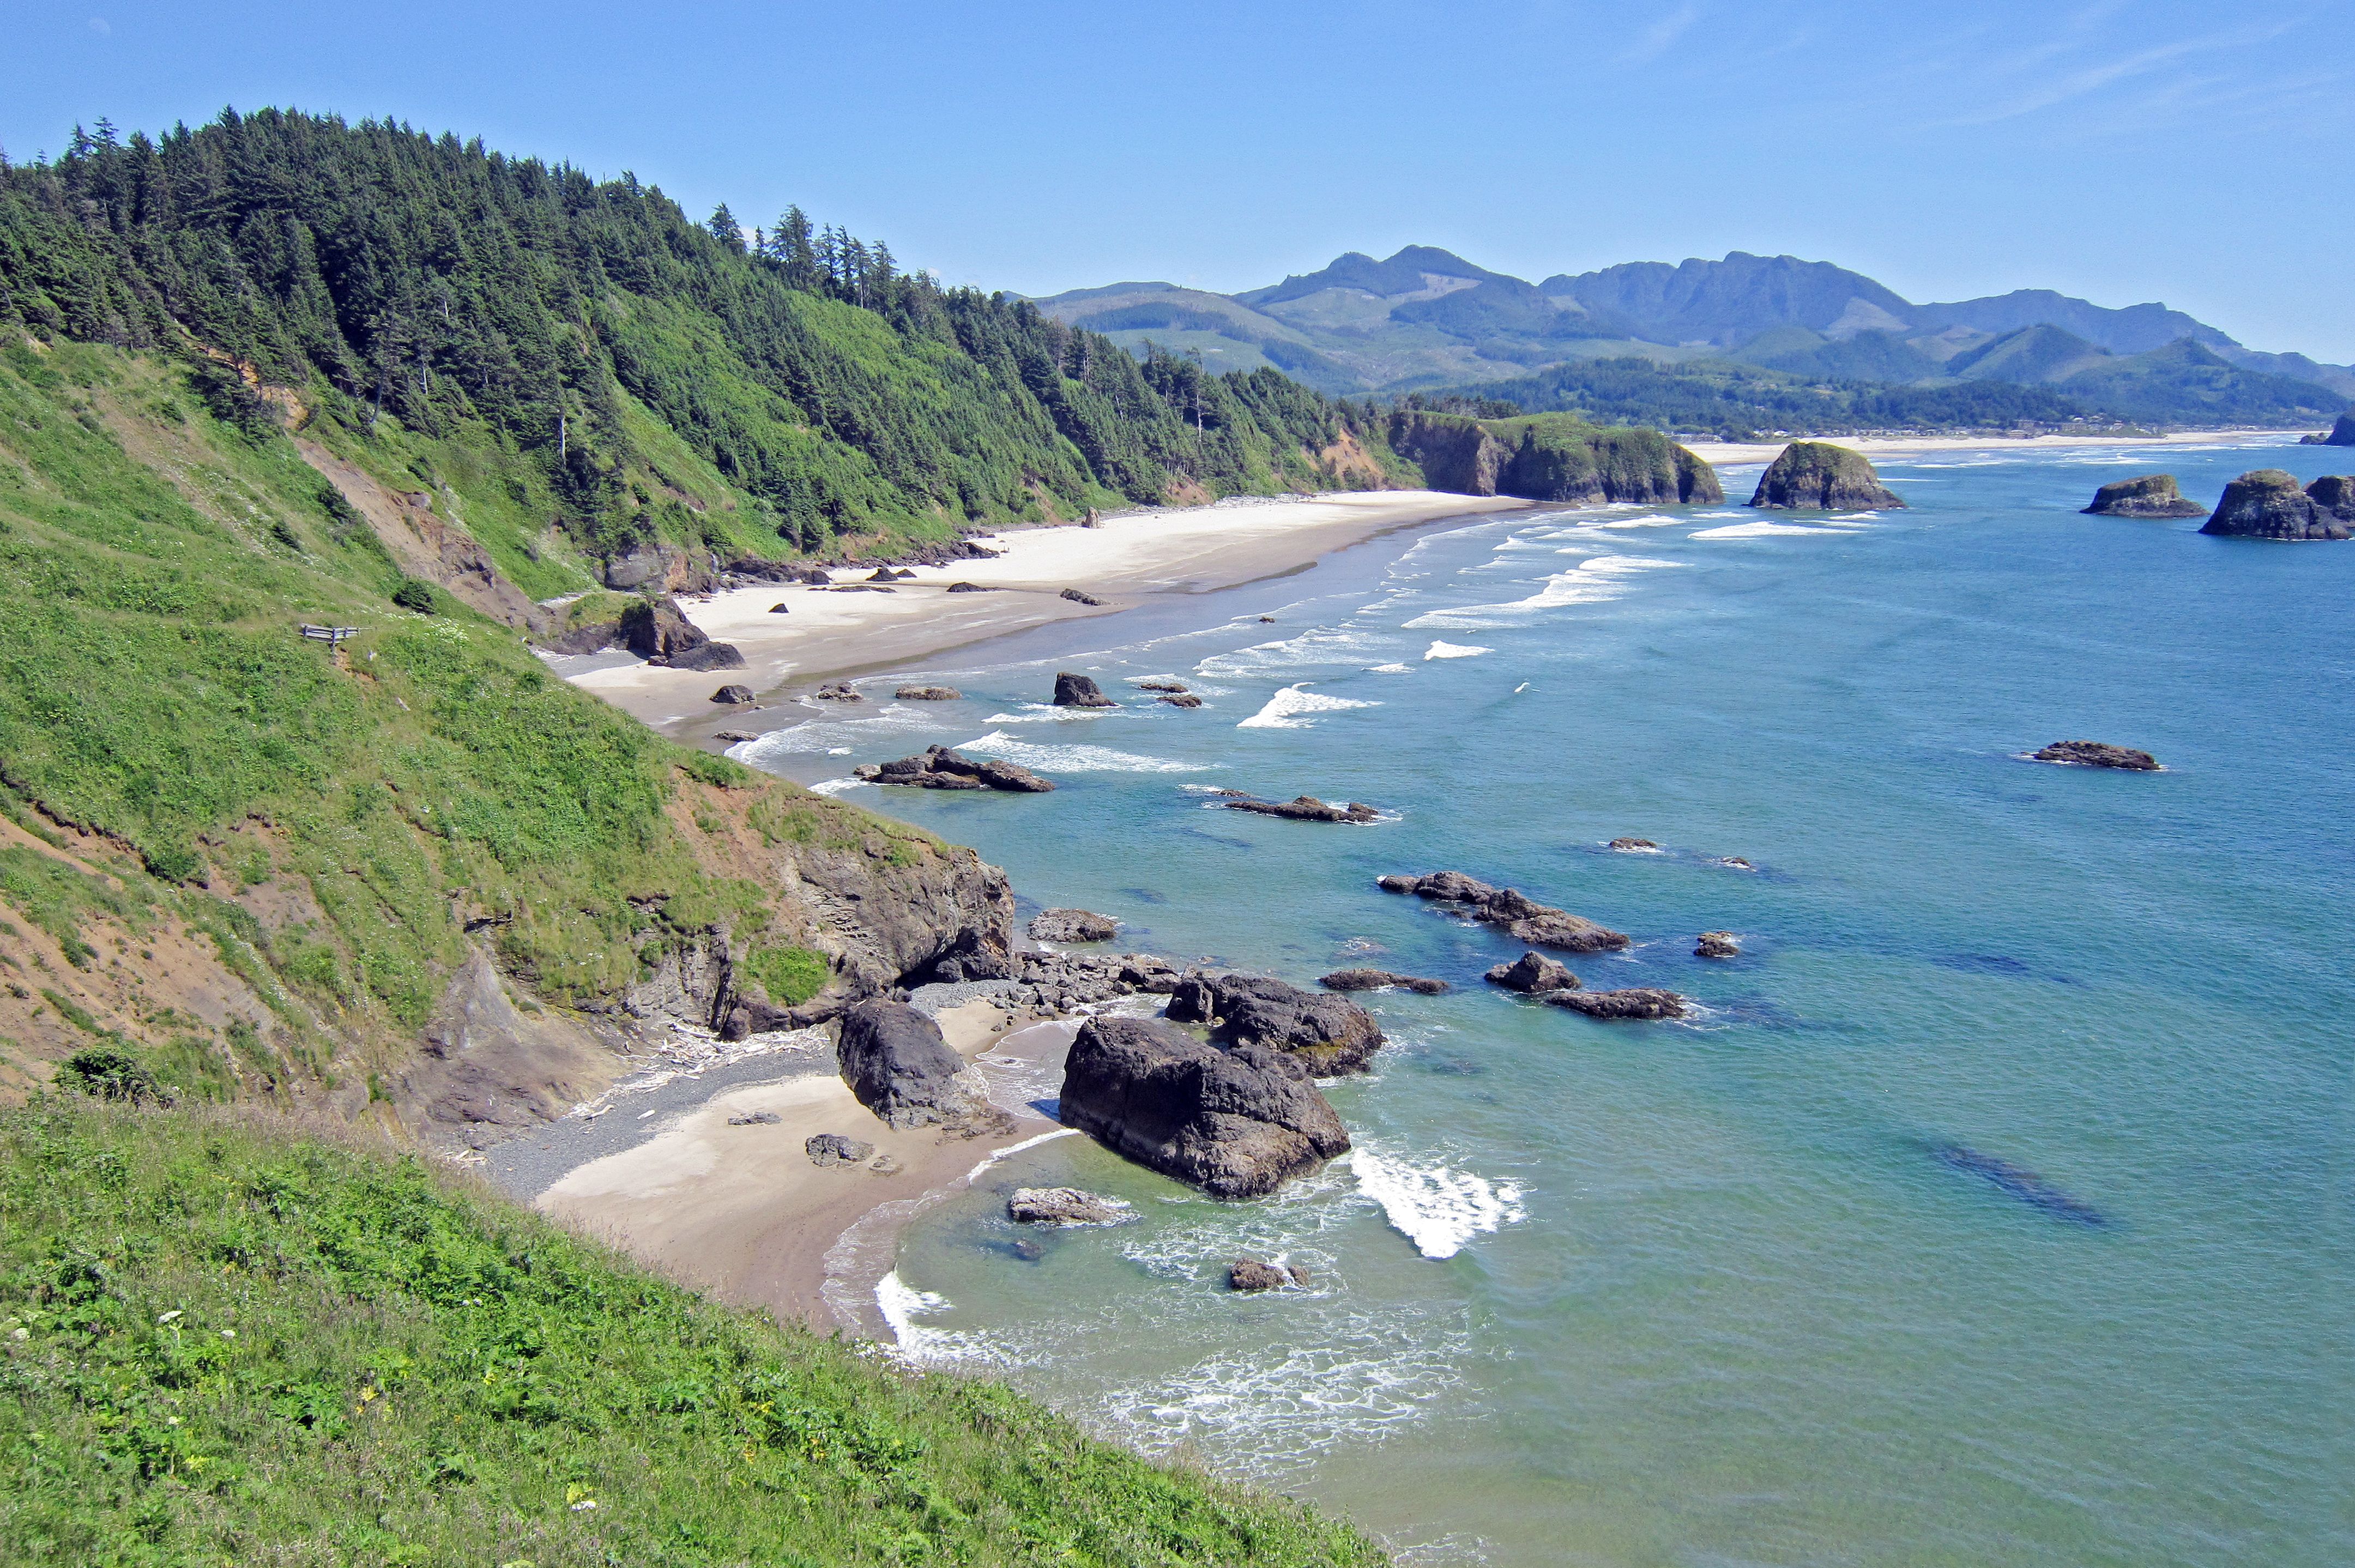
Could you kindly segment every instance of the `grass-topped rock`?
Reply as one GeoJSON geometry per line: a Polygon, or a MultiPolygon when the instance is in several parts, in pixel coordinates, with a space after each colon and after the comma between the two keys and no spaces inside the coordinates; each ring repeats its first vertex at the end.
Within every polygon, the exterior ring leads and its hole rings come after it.
{"type": "Polygon", "coordinates": [[[1882,485],[1872,464],[1862,453],[1828,443],[1800,441],[1789,443],[1764,472],[1748,505],[1758,508],[1794,510],[1859,510],[1905,507],[1905,502],[1882,485]]]}
{"type": "Polygon", "coordinates": [[[2088,514],[2154,519],[2207,516],[2209,509],[2180,495],[2175,476],[2162,473],[2139,476],[2100,485],[2092,503],[2082,510],[2088,514]]]}
{"type": "Polygon", "coordinates": [[[2247,471],[2227,486],[2217,508],[2200,532],[2207,535],[2286,541],[2344,541],[2355,531],[2355,482],[2342,476],[2325,477],[2302,489],[2295,477],[2283,470],[2270,469],[2247,471]]]}

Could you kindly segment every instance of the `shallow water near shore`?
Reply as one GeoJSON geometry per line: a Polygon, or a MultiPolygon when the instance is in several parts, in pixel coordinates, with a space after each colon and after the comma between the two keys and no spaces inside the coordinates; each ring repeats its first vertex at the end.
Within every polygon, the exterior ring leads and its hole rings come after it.
{"type": "MultiPolygon", "coordinates": [[[[1010,640],[919,673],[954,681],[967,699],[739,747],[737,755],[978,847],[1030,899],[1117,916],[1124,948],[1273,972],[1299,983],[1357,964],[1449,980],[1451,995],[1368,997],[1392,1039],[1370,1075],[1329,1086],[1359,1151],[1265,1202],[1216,1204],[1070,1137],[1014,1154],[900,1237],[890,1308],[924,1356],[1005,1377],[1112,1436],[1316,1499],[1360,1521],[1416,1563],[2328,1564],[2355,1558],[2349,1523],[2350,1007],[2355,546],[2208,540],[2186,524],[2076,516],[2098,483],[2149,469],[2150,453],[1991,451],[1882,462],[1911,510],[1817,518],[1721,507],[1511,513],[1372,542],[1296,576],[1010,640]],[[1633,935],[1626,955],[1565,956],[1589,986],[1668,985],[1703,1004],[1685,1023],[1603,1023],[1504,996],[1479,977],[1519,947],[1372,885],[1380,873],[1450,868],[1513,885],[1633,935]],[[1058,780],[1050,796],[933,794],[850,785],[848,769],[938,741],[1011,758],[1058,780]],[[1133,1202],[1133,1224],[1017,1239],[1004,1190],[1068,1181],[1133,1202]],[[1365,827],[1293,822],[1221,810],[1205,787],[1367,801],[1384,818],[1365,827]],[[2028,763],[2021,753],[2078,736],[2149,748],[2169,770],[2137,776],[2028,763]],[[1129,706],[1087,717],[1040,707],[1056,669],[1086,670],[1129,706]],[[1305,1266],[1306,1287],[1234,1297],[1223,1271],[1243,1251],[1305,1266]],[[1158,675],[1187,682],[1206,705],[1180,712],[1123,687],[1158,675]],[[1692,958],[1696,932],[1736,931],[1738,960],[1692,958]],[[1657,840],[1659,853],[1611,853],[1621,834],[1657,840]]],[[[2345,451],[2268,444],[2165,454],[2194,498],[2254,466],[2333,472],[2345,451]]]]}

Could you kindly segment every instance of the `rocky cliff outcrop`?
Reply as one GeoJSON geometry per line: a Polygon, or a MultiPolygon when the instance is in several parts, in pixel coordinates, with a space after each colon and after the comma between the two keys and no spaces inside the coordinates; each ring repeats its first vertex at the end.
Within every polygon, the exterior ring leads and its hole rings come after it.
{"type": "Polygon", "coordinates": [[[1803,441],[1789,443],[1764,472],[1748,506],[1793,510],[1852,510],[1902,508],[1907,503],[1882,485],[1872,464],[1859,452],[1828,443],[1803,441]]]}
{"type": "Polygon", "coordinates": [[[1394,450],[1421,467],[1431,488],[1473,495],[1507,495],[1555,503],[1714,503],[1723,499],[1721,487],[1710,465],[1655,430],[1593,428],[1569,415],[1482,422],[1465,416],[1403,410],[1392,416],[1390,433],[1394,450]]]}
{"type": "Polygon", "coordinates": [[[1167,1014],[1173,1022],[1208,1024],[1220,1040],[1273,1048],[1297,1061],[1318,1077],[1359,1071],[1385,1041],[1378,1022],[1364,1009],[1337,996],[1306,991],[1273,978],[1245,975],[1208,975],[1190,973],[1171,994],[1167,1014]]]}
{"type": "Polygon", "coordinates": [[[2097,490],[2092,504],[2082,510],[2088,514],[2146,518],[2184,518],[2206,515],[2208,509],[2180,495],[2175,476],[2164,473],[2139,476],[2102,485],[2097,490]]]}
{"type": "Polygon", "coordinates": [[[2302,490],[2294,476],[2282,470],[2269,469],[2248,471],[2228,484],[2215,511],[2200,532],[2207,535],[2285,541],[2344,540],[2350,537],[2355,515],[2341,515],[2337,507],[2348,502],[2348,481],[2333,475],[2302,490]],[[2319,491],[2326,499],[2318,503],[2314,493],[2319,491]]]}
{"type": "Polygon", "coordinates": [[[1283,1053],[1254,1044],[1215,1046],[1155,1020],[1094,1017],[1082,1026],[1067,1059],[1060,1107],[1062,1119],[1129,1159],[1224,1199],[1261,1195],[1350,1148],[1347,1132],[1301,1064],[1283,1053]]]}

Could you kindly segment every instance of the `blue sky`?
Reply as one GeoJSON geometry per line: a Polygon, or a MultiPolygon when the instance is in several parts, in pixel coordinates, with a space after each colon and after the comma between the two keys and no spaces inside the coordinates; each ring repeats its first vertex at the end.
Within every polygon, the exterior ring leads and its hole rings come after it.
{"type": "Polygon", "coordinates": [[[395,119],[657,184],[699,216],[722,197],[749,222],[795,202],[956,281],[1037,292],[1139,278],[1233,291],[1319,267],[1339,251],[1431,242],[1521,277],[1742,249],[1838,261],[1920,301],[2047,286],[2115,305],[2162,299],[2259,347],[2355,360],[2349,164],[2355,110],[2355,5],[2329,3],[1899,5],[1676,0],[1311,4],[286,4],[11,0],[0,73],[0,141],[16,157],[61,147],[77,120],[153,129],[271,103],[395,119]]]}

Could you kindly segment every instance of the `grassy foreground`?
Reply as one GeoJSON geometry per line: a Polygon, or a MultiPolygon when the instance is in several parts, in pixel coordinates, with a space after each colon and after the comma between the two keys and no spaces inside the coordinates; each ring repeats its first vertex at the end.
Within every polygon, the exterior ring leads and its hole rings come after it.
{"type": "Polygon", "coordinates": [[[997,1385],[895,1372],[847,1343],[703,1300],[427,1165],[304,1135],[272,1118],[53,1100],[0,1114],[0,1556],[16,1564],[662,1564],[1071,1563],[1373,1564],[1384,1560],[1361,1536],[1294,1505],[1143,1461],[997,1385]]]}

